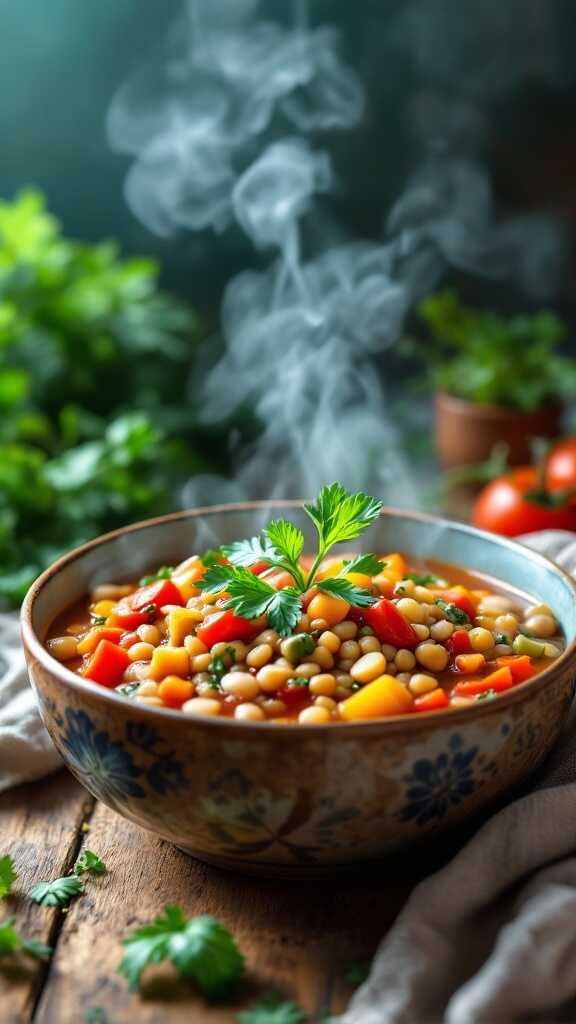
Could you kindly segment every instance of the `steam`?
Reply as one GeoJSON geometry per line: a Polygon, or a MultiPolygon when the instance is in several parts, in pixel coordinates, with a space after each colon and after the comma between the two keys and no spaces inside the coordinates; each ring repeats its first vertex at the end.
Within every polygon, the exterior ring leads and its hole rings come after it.
{"type": "MultiPolygon", "coordinates": [[[[553,285],[558,267],[558,232],[548,216],[495,221],[487,176],[479,157],[485,128],[481,103],[493,80],[484,70],[459,107],[426,90],[415,100],[412,112],[415,133],[422,135],[426,102],[434,109],[435,138],[420,138],[427,157],[390,215],[385,244],[343,240],[336,226],[326,229],[328,195],[338,184],[329,154],[317,141],[322,132],[354,128],[364,114],[364,92],[356,75],[340,58],[338,34],[330,27],[308,27],[306,4],[294,2],[292,24],[282,25],[258,18],[259,0],[190,0],[154,61],[118,90],[109,112],[108,131],[113,147],[134,157],[124,188],[129,207],[153,232],[166,237],[182,230],[223,232],[235,223],[270,260],[267,270],[241,272],[226,288],[221,315],[226,352],[203,384],[201,403],[206,423],[222,420],[243,402],[251,402],[264,428],[254,449],[235,452],[237,472],[234,482],[206,476],[190,481],[184,499],[187,504],[253,496],[290,497],[314,494],[320,485],[338,477],[347,487],[369,489],[396,504],[418,505],[418,491],[407,468],[385,390],[382,356],[396,341],[413,302],[437,283],[447,265],[503,276],[513,268],[519,281],[533,293],[553,285]],[[309,253],[311,237],[324,239],[309,253]]],[[[447,68],[430,66],[424,5],[418,0],[390,28],[396,45],[406,47],[425,78],[445,80],[447,68]]],[[[505,89],[526,69],[505,67],[497,81],[505,89]]]]}

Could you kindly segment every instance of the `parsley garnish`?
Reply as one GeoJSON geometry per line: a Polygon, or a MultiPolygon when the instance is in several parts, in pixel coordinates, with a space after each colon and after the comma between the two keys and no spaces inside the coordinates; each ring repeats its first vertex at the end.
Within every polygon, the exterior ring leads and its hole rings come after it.
{"type": "Polygon", "coordinates": [[[226,593],[227,597],[224,607],[234,610],[237,614],[250,619],[266,615],[271,626],[284,636],[289,636],[298,623],[301,613],[301,595],[314,584],[320,590],[360,607],[373,604],[377,599],[369,590],[355,585],[345,577],[352,571],[376,576],[384,566],[374,555],[364,554],[345,562],[337,576],[316,582],[318,568],[332,547],[357,538],[378,518],[383,503],[363,493],[349,494],[338,482],[322,488],[315,504],[306,504],[303,509],[315,525],[318,536],[318,551],[310,572],[306,574],[299,562],[304,546],[304,534],[297,526],[285,520],[274,520],[265,529],[262,535],[223,546],[222,553],[228,560],[228,564],[211,562],[204,577],[196,583],[200,589],[212,594],[226,593]],[[246,568],[262,561],[267,567],[287,571],[293,577],[294,585],[277,591],[263,576],[256,576],[246,568]]]}
{"type": "Polygon", "coordinates": [[[103,615],[91,615],[91,626],[101,626],[106,625],[107,617],[103,615]]]}
{"type": "Polygon", "coordinates": [[[85,849],[75,865],[74,870],[75,875],[80,876],[86,873],[100,875],[106,873],[107,869],[105,864],[98,855],[88,849],[85,849]]]}
{"type": "Polygon", "coordinates": [[[0,923],[0,956],[9,955],[21,951],[30,956],[37,958],[45,958],[51,955],[52,949],[43,943],[33,940],[29,940],[19,934],[14,925],[14,918],[10,918],[5,921],[0,923]]]}
{"type": "Polygon", "coordinates": [[[14,868],[14,863],[13,858],[9,855],[5,855],[0,858],[0,900],[10,894],[13,883],[18,876],[14,868]]]}
{"type": "Polygon", "coordinates": [[[430,574],[407,573],[404,577],[404,579],[412,580],[416,585],[425,586],[434,585],[438,583],[438,577],[430,574]]]}
{"type": "Polygon", "coordinates": [[[305,1024],[306,1015],[293,1001],[284,1001],[277,995],[272,993],[262,995],[252,1007],[237,1014],[237,1021],[241,1024],[305,1024]]]}
{"type": "Polygon", "coordinates": [[[181,908],[175,905],[167,905],[162,914],[149,924],[137,929],[123,941],[125,952],[118,971],[127,979],[132,990],[137,989],[143,972],[148,965],[169,960],[181,976],[193,978],[204,993],[212,998],[224,996],[236,985],[242,975],[244,960],[228,930],[217,920],[210,916],[198,916],[187,920],[181,908]]]}
{"type": "Polygon", "coordinates": [[[223,655],[213,657],[208,667],[208,672],[210,676],[210,684],[213,689],[220,689],[220,685],[223,675],[227,672],[230,665],[235,661],[236,653],[234,647],[227,647],[223,655]]]}
{"type": "Polygon", "coordinates": [[[139,586],[146,586],[158,581],[170,579],[174,573],[174,568],[170,566],[161,566],[155,574],[144,576],[139,579],[139,586]]]}
{"type": "Polygon", "coordinates": [[[476,700],[478,701],[489,700],[494,699],[497,695],[497,691],[493,689],[490,689],[486,691],[476,695],[476,700]]]}
{"type": "Polygon", "coordinates": [[[502,633],[496,633],[494,639],[494,644],[504,644],[509,646],[510,642],[509,638],[506,634],[502,633]]]}
{"type": "Polygon", "coordinates": [[[288,682],[289,685],[300,687],[305,687],[309,685],[310,681],[308,678],[301,676],[294,676],[289,679],[288,682]]]}
{"type": "Polygon", "coordinates": [[[138,690],[140,683],[124,683],[126,684],[121,684],[115,688],[115,692],[120,694],[124,696],[130,697],[138,690]]]}
{"type": "Polygon", "coordinates": [[[451,602],[447,602],[441,599],[437,599],[435,603],[443,612],[446,619],[455,624],[464,625],[470,622],[469,616],[460,608],[455,604],[451,602]]]}
{"type": "Polygon", "coordinates": [[[155,620],[158,614],[158,610],[155,604],[151,603],[142,610],[148,615],[151,620],[155,620]]]}
{"type": "Polygon", "coordinates": [[[32,900],[43,906],[57,906],[61,908],[67,907],[72,899],[83,892],[83,885],[78,877],[70,876],[66,876],[50,881],[37,883],[33,888],[30,894],[32,900]]]}

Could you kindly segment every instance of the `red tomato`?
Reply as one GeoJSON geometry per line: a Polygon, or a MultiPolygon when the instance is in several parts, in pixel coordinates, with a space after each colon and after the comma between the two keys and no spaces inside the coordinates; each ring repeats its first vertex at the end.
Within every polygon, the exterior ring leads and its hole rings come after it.
{"type": "Polygon", "coordinates": [[[240,616],[235,615],[231,610],[216,611],[204,619],[202,624],[196,631],[197,636],[209,649],[216,643],[238,640],[243,641],[251,639],[259,627],[255,627],[254,622],[240,616]]]}
{"type": "Polygon", "coordinates": [[[546,493],[539,497],[539,470],[535,467],[520,467],[492,481],[481,491],[474,505],[472,519],[473,524],[486,530],[507,536],[516,536],[520,534],[547,529],[562,529],[576,531],[576,507],[567,501],[556,506],[550,496],[546,502],[546,493]],[[530,497],[530,492],[535,494],[534,498],[530,497]]]}
{"type": "Polygon", "coordinates": [[[471,652],[472,650],[471,642],[467,631],[463,630],[455,630],[447,640],[445,646],[451,653],[455,657],[461,654],[466,654],[471,652]]]}
{"type": "Polygon", "coordinates": [[[383,598],[373,605],[361,610],[361,614],[367,625],[371,627],[381,643],[386,643],[401,648],[415,648],[419,642],[419,637],[411,625],[402,615],[390,600],[383,598]]]}
{"type": "Polygon", "coordinates": [[[549,490],[554,491],[576,491],[576,438],[567,438],[553,447],[546,459],[546,477],[549,490]]]}
{"type": "Polygon", "coordinates": [[[455,605],[466,614],[472,622],[476,615],[476,606],[470,594],[463,587],[457,586],[442,593],[442,599],[455,605]]]}

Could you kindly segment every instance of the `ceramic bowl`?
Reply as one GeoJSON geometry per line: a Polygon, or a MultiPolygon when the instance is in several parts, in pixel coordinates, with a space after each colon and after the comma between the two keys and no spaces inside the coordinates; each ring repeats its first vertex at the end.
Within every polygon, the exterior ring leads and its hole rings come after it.
{"type": "Polygon", "coordinates": [[[465,708],[371,722],[295,727],[212,718],[192,718],[173,710],[148,708],[83,680],[49,656],[41,643],[55,615],[98,583],[134,579],[155,565],[175,562],[215,544],[256,533],[272,508],[287,513],[304,528],[307,520],[297,503],[277,502],[265,507],[256,503],[201,509],[138,524],[97,539],[62,558],[33,584],[22,609],[23,636],[31,678],[46,727],[70,770],[92,794],[135,823],[155,832],[196,857],[225,868],[296,876],[383,855],[466,819],[512,790],[546,755],[558,735],[573,694],[576,659],[576,591],[569,577],[541,556],[511,541],[437,518],[387,509],[370,533],[369,546],[374,551],[401,550],[416,556],[432,556],[494,576],[550,605],[556,612],[569,642],[565,653],[546,671],[495,700],[465,708]]]}

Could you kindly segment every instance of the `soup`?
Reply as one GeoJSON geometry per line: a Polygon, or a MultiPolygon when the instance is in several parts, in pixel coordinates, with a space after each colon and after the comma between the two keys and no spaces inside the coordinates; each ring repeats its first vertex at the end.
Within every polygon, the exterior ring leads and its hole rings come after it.
{"type": "MultiPolygon", "coordinates": [[[[327,557],[318,563],[312,585],[299,594],[296,619],[285,629],[271,623],[271,612],[249,616],[230,606],[230,591],[205,582],[229,564],[224,552],[192,557],[175,568],[164,567],[139,583],[102,585],[55,620],[46,643],[51,654],[85,679],[151,708],[173,708],[184,714],[232,717],[240,721],[303,725],[366,720],[466,707],[495,698],[539,673],[563,651],[563,640],[553,610],[536,600],[531,601],[498,582],[441,562],[417,560],[396,552],[381,556],[376,574],[346,569],[373,556],[327,557]],[[333,582],[345,579],[349,589],[333,582]]],[[[252,576],[254,594],[263,582],[279,594],[294,589],[294,573],[256,557],[242,571],[252,576]]],[[[305,580],[314,559],[301,554],[297,560],[305,580]]]]}

